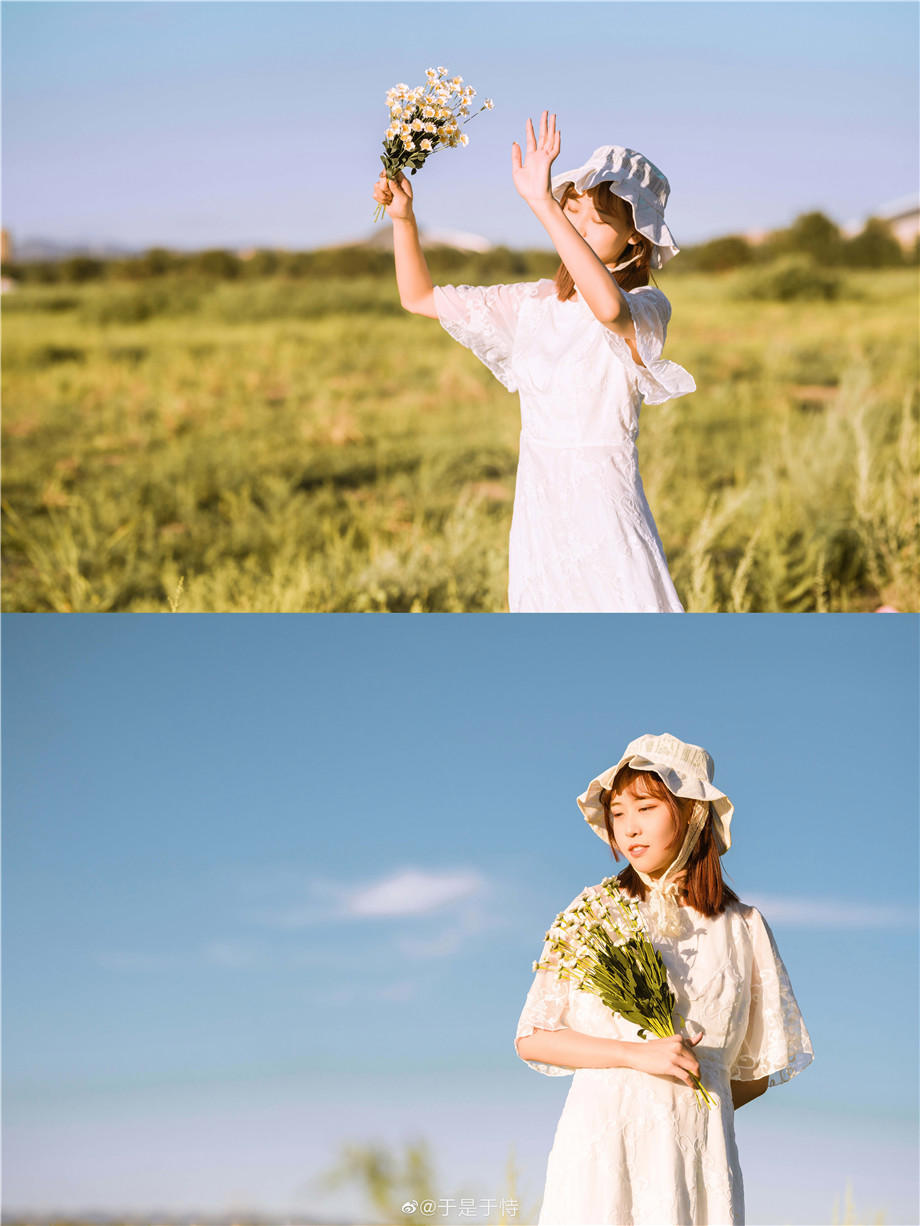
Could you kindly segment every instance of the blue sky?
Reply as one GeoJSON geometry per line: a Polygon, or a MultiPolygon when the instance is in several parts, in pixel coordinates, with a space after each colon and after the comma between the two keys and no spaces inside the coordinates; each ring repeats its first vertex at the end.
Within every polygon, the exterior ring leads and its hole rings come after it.
{"type": "Polygon", "coordinates": [[[612,872],[612,857],[583,820],[573,798],[642,731],[671,731],[712,751],[718,783],[734,801],[733,845],[723,861],[729,883],[770,921],[816,1047],[815,1064],[737,1116],[750,1224],[826,1222],[850,1178],[857,1206],[895,1223],[916,1220],[917,778],[918,618],[912,615],[611,617],[14,615],[3,615],[3,1048],[6,1209],[266,1209],[289,1213],[361,1211],[356,1195],[319,1193],[313,1181],[348,1141],[429,1139],[445,1195],[501,1195],[505,1160],[513,1145],[529,1197],[539,1199],[547,1154],[569,1079],[540,1077],[514,1055],[512,1038],[547,924],[579,890],[612,872]],[[801,1187],[774,1175],[801,1164],[802,1149],[810,1155],[801,1187]]]}
{"type": "Polygon", "coordinates": [[[386,119],[384,91],[398,80],[417,84],[428,66],[443,64],[496,102],[469,126],[470,147],[439,153],[414,181],[422,227],[469,231],[512,246],[547,245],[546,235],[515,192],[510,179],[510,142],[522,139],[527,116],[555,109],[563,139],[556,172],[580,165],[597,145],[615,142],[639,149],[659,165],[672,182],[669,224],[679,242],[787,224],[800,212],[819,207],[844,224],[918,190],[918,7],[911,3],[305,3],[244,2],[40,3],[5,0],[2,6],[3,218],[14,240],[32,236],[188,247],[255,242],[302,248],[364,237],[372,232],[372,191],[386,119]]]}

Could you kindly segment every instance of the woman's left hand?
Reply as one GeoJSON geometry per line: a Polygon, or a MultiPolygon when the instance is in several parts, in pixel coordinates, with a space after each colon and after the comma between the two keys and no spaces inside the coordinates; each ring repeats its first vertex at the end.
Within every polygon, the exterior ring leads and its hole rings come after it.
{"type": "Polygon", "coordinates": [[[561,136],[556,127],[556,115],[544,111],[541,116],[539,143],[536,137],[531,119],[527,119],[526,164],[522,162],[522,151],[517,142],[512,142],[512,174],[515,187],[523,199],[532,207],[549,202],[553,199],[550,184],[550,166],[561,150],[561,136]]]}

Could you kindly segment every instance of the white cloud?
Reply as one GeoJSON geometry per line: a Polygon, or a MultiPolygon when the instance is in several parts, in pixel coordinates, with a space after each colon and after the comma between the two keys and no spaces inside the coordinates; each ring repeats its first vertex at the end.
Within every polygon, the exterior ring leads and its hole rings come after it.
{"type": "Polygon", "coordinates": [[[466,870],[436,871],[408,867],[388,874],[378,879],[353,885],[319,879],[307,883],[308,899],[277,908],[252,910],[247,913],[249,920],[275,928],[298,929],[345,919],[389,918],[426,915],[481,893],[486,888],[486,881],[478,872],[466,870]]]}
{"type": "Polygon", "coordinates": [[[880,904],[845,900],[758,894],[745,896],[744,901],[760,910],[769,924],[813,928],[845,929],[850,928],[888,928],[915,927],[918,922],[918,909],[908,904],[880,904]]]}
{"type": "MultiPolygon", "coordinates": [[[[509,923],[487,905],[490,883],[482,874],[469,869],[428,870],[407,866],[370,880],[351,884],[316,878],[302,884],[307,897],[276,908],[247,911],[246,919],[279,930],[319,929],[335,923],[375,922],[375,935],[381,956],[420,961],[447,957],[463,949],[471,935],[509,923]],[[405,921],[395,930],[379,925],[381,920],[405,921]]],[[[309,948],[288,953],[290,962],[300,965],[328,963],[330,953],[314,940],[309,948]]],[[[348,1000],[350,989],[345,985],[331,990],[336,1001],[348,1000]]],[[[347,956],[338,947],[331,961],[340,971],[347,956]]],[[[395,999],[405,999],[410,989],[406,984],[392,987],[395,999]]],[[[383,997],[387,990],[377,989],[383,997]]]]}
{"type": "Polygon", "coordinates": [[[479,874],[471,872],[436,872],[405,869],[351,894],[348,900],[348,911],[355,916],[409,915],[429,912],[479,892],[485,883],[479,874]]]}

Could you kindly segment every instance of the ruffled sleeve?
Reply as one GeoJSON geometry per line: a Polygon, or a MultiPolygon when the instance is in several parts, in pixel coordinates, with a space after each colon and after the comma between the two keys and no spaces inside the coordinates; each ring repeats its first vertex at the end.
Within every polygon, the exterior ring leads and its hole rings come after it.
{"type": "Polygon", "coordinates": [[[663,292],[654,287],[644,286],[626,292],[625,296],[635,328],[637,349],[645,366],[637,365],[626,339],[601,324],[605,338],[630,373],[634,375],[645,402],[653,405],[696,391],[696,383],[690,373],[678,364],[661,358],[672,308],[663,292]]]}
{"type": "Polygon", "coordinates": [[[812,1043],[771,930],[757,908],[748,907],[745,919],[751,940],[752,965],[750,1005],[745,1036],[730,1070],[730,1080],[747,1081],[769,1076],[768,1086],[774,1086],[790,1080],[814,1060],[812,1043]]]}
{"type": "Polygon", "coordinates": [[[511,370],[511,356],[521,303],[526,295],[534,289],[534,282],[486,286],[452,285],[434,286],[434,302],[440,323],[451,336],[474,353],[509,391],[517,391],[517,385],[511,370]]]}
{"type": "MultiPolygon", "coordinates": [[[[524,1059],[517,1050],[517,1042],[519,1038],[532,1034],[536,1029],[554,1030],[568,1028],[573,980],[566,978],[560,978],[555,970],[541,969],[536,972],[519,1019],[515,1036],[515,1052],[524,1059]]],[[[572,1075],[576,1069],[566,1066],[523,1060],[533,1069],[547,1075],[572,1075]]],[[[544,944],[539,961],[558,966],[559,956],[551,950],[548,939],[544,944]]],[[[577,901],[578,895],[569,906],[577,901]]]]}

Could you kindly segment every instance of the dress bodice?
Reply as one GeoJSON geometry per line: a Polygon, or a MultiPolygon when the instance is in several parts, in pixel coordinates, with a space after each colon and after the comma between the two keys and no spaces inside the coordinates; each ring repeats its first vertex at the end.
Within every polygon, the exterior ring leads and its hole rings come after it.
{"type": "Polygon", "coordinates": [[[543,293],[524,300],[510,363],[520,391],[522,430],[535,439],[558,446],[607,446],[613,449],[635,446],[642,398],[636,378],[604,336],[610,331],[598,322],[582,300],[561,302],[555,295],[543,293]]]}
{"type": "MultiPolygon", "coordinates": [[[[683,930],[677,937],[660,936],[650,922],[647,903],[638,901],[639,912],[650,925],[650,939],[662,957],[675,998],[675,1024],[684,1016],[688,1034],[704,1030],[704,1037],[694,1050],[702,1064],[707,1061],[734,1079],[749,1080],[768,1075],[774,1085],[791,1078],[812,1060],[812,1045],[769,925],[757,909],[731,902],[719,916],[705,917],[690,906],[681,907],[683,930]]],[[[537,971],[515,1038],[536,1028],[554,1029],[564,1025],[588,1034],[637,1041],[639,1027],[609,1010],[595,994],[581,990],[552,970],[537,971]]],[[[529,1062],[540,1071],[557,1074],[573,1070],[529,1062]]],[[[591,886],[572,902],[592,893],[607,904],[601,886],[591,886]]],[[[546,944],[541,961],[553,960],[546,944]]]]}
{"type": "Polygon", "coordinates": [[[639,476],[636,444],[641,404],[661,402],[694,390],[696,384],[686,370],[661,356],[671,309],[667,297],[655,287],[641,287],[625,293],[642,364],[637,363],[625,339],[600,322],[582,300],[559,301],[551,279],[507,285],[434,287],[434,301],[442,327],[455,339],[472,351],[509,390],[520,392],[521,440],[509,550],[509,607],[512,612],[679,612],[683,608],[667,570],[663,550],[639,476]]]}

